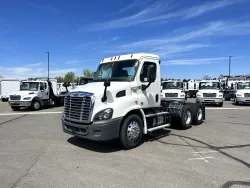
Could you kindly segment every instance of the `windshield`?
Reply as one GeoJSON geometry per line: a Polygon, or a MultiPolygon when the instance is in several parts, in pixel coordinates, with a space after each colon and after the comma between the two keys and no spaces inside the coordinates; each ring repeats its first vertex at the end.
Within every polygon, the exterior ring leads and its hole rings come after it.
{"type": "Polygon", "coordinates": [[[162,87],[162,89],[183,89],[183,83],[181,82],[163,82],[162,87]]]}
{"type": "Polygon", "coordinates": [[[218,89],[219,91],[220,87],[220,83],[218,82],[200,82],[199,87],[200,90],[205,89],[218,89]]]}
{"type": "Polygon", "coordinates": [[[104,81],[108,79],[111,81],[132,81],[134,80],[138,65],[138,61],[136,60],[124,60],[126,61],[112,62],[111,62],[100,64],[97,70],[93,81],[104,81]]]}
{"type": "Polygon", "coordinates": [[[38,91],[39,85],[39,83],[35,82],[22,82],[22,84],[20,86],[20,91],[24,91],[28,90],[33,91],[38,91]]]}
{"type": "Polygon", "coordinates": [[[246,82],[242,83],[238,83],[237,85],[237,89],[241,90],[244,89],[250,89],[250,82],[246,82]]]}

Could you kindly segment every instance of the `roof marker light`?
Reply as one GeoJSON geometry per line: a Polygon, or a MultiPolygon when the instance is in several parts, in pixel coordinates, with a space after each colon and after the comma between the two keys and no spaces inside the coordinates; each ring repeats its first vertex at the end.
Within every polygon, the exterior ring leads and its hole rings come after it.
{"type": "Polygon", "coordinates": [[[131,56],[132,59],[133,55],[133,53],[131,56]]]}
{"type": "Polygon", "coordinates": [[[116,57],[116,55],[114,58],[115,61],[116,57]]]}
{"type": "Polygon", "coordinates": [[[119,55],[118,59],[118,61],[120,57],[119,55]]]}

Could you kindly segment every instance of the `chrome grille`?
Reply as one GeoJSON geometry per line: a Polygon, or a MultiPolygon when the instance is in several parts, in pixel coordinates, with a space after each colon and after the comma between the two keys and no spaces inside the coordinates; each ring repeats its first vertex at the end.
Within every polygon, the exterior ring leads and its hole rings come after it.
{"type": "Polygon", "coordinates": [[[178,97],[178,93],[165,93],[165,97],[178,97]]]}
{"type": "Polygon", "coordinates": [[[203,93],[203,97],[216,97],[216,93],[203,93]]]}
{"type": "Polygon", "coordinates": [[[10,100],[20,100],[21,98],[21,96],[19,95],[10,95],[10,100]]]}
{"type": "Polygon", "coordinates": [[[246,93],[245,92],[244,97],[250,97],[250,93],[246,93]]]}
{"type": "Polygon", "coordinates": [[[92,106],[91,99],[91,97],[87,96],[82,97],[74,96],[67,96],[65,97],[64,110],[64,117],[73,120],[75,120],[87,122],[89,119],[92,106]]]}

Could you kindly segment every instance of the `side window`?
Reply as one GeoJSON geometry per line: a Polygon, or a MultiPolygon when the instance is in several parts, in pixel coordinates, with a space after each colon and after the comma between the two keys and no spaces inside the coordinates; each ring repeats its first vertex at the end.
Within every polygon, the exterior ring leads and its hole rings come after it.
{"type": "Polygon", "coordinates": [[[153,75],[156,79],[156,64],[151,62],[144,62],[143,66],[141,70],[140,76],[140,80],[141,82],[145,82],[149,81],[147,79],[147,74],[148,68],[149,66],[153,67],[153,73],[151,73],[155,75],[153,75]]]}
{"type": "Polygon", "coordinates": [[[44,88],[46,91],[47,87],[47,84],[45,82],[44,84],[44,88]]]}

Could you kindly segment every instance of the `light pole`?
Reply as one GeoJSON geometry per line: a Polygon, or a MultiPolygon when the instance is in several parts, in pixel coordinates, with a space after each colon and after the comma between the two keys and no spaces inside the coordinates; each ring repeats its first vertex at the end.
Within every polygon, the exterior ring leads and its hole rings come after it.
{"type": "Polygon", "coordinates": [[[231,69],[231,58],[234,56],[229,56],[229,77],[230,79],[231,69]]]}
{"type": "Polygon", "coordinates": [[[48,55],[48,81],[49,79],[49,58],[50,52],[46,52],[48,55]]]}

